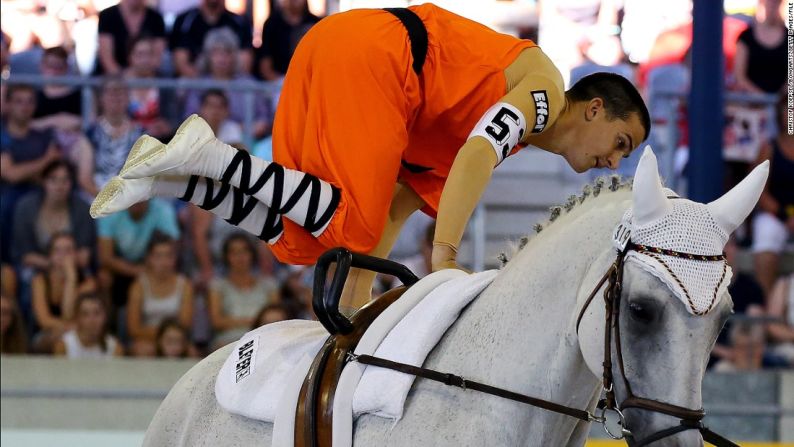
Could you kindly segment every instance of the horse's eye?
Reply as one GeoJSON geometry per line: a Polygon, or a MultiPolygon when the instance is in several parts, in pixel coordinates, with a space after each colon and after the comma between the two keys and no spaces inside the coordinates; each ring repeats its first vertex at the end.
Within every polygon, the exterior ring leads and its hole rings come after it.
{"type": "Polygon", "coordinates": [[[632,317],[636,320],[644,323],[648,323],[652,321],[654,317],[651,307],[642,303],[636,302],[630,302],[629,305],[629,309],[632,317]]]}

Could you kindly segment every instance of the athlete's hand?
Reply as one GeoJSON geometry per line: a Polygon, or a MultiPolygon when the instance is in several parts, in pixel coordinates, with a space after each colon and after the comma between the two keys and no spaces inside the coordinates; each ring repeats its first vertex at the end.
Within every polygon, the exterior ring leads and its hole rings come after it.
{"type": "Polygon", "coordinates": [[[434,244],[431,259],[431,267],[433,272],[445,269],[456,269],[465,271],[470,274],[469,271],[459,266],[456,261],[456,257],[457,253],[456,249],[449,245],[445,244],[434,244]]]}

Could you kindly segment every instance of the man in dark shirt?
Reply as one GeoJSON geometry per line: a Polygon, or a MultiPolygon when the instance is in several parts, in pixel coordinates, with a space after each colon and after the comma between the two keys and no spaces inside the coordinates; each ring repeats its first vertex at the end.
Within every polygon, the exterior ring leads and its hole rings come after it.
{"type": "Polygon", "coordinates": [[[252,39],[252,26],[248,20],[225,9],[224,0],[202,0],[199,6],[180,14],[175,20],[170,38],[170,48],[172,52],[174,65],[177,75],[184,77],[195,77],[199,75],[195,65],[195,60],[201,51],[207,32],[215,28],[228,27],[238,36],[241,48],[240,57],[241,68],[244,73],[250,73],[253,60],[252,39]]]}
{"type": "MultiPolygon", "coordinates": [[[[46,84],[38,91],[34,116],[34,127],[38,129],[53,127],[63,130],[78,130],[81,125],[82,99],[80,90],[70,86],[55,84],[46,84]]],[[[44,50],[40,66],[42,75],[55,77],[68,75],[68,52],[62,47],[55,47],[44,50]]]]}
{"type": "Polygon", "coordinates": [[[128,44],[135,37],[144,35],[156,38],[156,58],[160,59],[165,49],[165,23],[159,12],[146,6],[145,0],[122,0],[119,4],[100,11],[98,25],[99,42],[98,61],[95,74],[118,74],[128,66],[128,44]]]}
{"type": "Polygon", "coordinates": [[[317,16],[311,14],[305,1],[294,1],[282,1],[280,7],[273,10],[264,24],[262,34],[262,43],[257,52],[258,67],[260,76],[266,80],[275,80],[285,75],[292,56],[299,42],[312,26],[320,20],[317,16]]]}
{"type": "Polygon", "coordinates": [[[33,189],[41,173],[50,162],[60,158],[60,153],[53,140],[52,131],[36,131],[30,127],[36,104],[36,92],[32,86],[16,85],[8,87],[6,105],[7,120],[0,129],[0,244],[2,261],[10,260],[9,252],[11,231],[11,220],[15,204],[20,197],[33,189]]]}

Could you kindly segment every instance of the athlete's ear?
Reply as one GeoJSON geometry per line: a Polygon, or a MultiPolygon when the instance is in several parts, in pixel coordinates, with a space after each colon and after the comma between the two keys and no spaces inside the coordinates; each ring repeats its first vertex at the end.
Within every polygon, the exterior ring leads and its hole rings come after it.
{"type": "Polygon", "coordinates": [[[604,113],[604,104],[602,98],[596,97],[588,101],[585,110],[585,120],[590,121],[596,119],[600,114],[604,113]]]}

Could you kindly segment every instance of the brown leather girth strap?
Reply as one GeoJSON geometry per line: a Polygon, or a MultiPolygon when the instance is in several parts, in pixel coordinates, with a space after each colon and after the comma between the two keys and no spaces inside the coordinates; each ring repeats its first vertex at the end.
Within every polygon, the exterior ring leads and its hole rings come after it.
{"type": "Polygon", "coordinates": [[[405,292],[406,287],[399,287],[389,291],[362,307],[350,318],[354,328],[352,333],[345,335],[338,334],[329,337],[315,358],[301,389],[296,413],[295,428],[295,447],[332,447],[332,415],[334,396],[339,378],[342,372],[348,352],[353,352],[364,333],[377,316],[405,292]]]}

